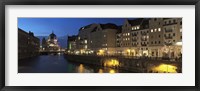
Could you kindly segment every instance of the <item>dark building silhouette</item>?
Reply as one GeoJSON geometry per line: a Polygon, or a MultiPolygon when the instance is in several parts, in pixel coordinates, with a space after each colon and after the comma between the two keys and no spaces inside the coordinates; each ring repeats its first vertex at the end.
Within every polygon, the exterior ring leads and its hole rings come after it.
{"type": "Polygon", "coordinates": [[[23,30],[19,28],[18,29],[18,59],[22,59],[31,57],[36,56],[39,54],[40,42],[40,40],[36,37],[35,37],[33,32],[30,32],[28,33],[23,30]]]}
{"type": "Polygon", "coordinates": [[[77,36],[73,35],[74,36],[68,36],[67,47],[67,49],[71,50],[75,50],[77,47],[76,46],[76,42],[77,36]]]}
{"type": "Polygon", "coordinates": [[[44,37],[42,40],[42,50],[46,50],[47,49],[47,45],[46,40],[44,37]]]}

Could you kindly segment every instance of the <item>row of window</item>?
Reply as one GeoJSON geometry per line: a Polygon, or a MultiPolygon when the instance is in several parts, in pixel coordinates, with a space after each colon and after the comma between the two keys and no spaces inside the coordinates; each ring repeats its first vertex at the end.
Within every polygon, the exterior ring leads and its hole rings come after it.
{"type": "Polygon", "coordinates": [[[164,22],[164,24],[171,24],[176,23],[176,20],[174,18],[173,20],[169,20],[164,22]]]}
{"type": "Polygon", "coordinates": [[[102,46],[107,46],[107,44],[102,44],[102,46]]]}
{"type": "Polygon", "coordinates": [[[161,30],[161,28],[154,28],[156,29],[151,29],[151,32],[160,32],[161,30]]]}
{"type": "MultiPolygon", "coordinates": [[[[164,22],[164,24],[170,24],[177,23],[176,19],[172,19],[174,20],[169,20],[164,22]]],[[[180,21],[180,25],[182,25],[182,21],[180,21]]],[[[154,20],[155,21],[157,21],[156,17],[154,20]]],[[[160,26],[160,21],[159,24],[160,26]]]]}
{"type": "Polygon", "coordinates": [[[130,40],[130,38],[123,38],[124,42],[126,40],[130,40]]]}
{"type": "Polygon", "coordinates": [[[137,30],[141,28],[138,26],[134,27],[132,27],[132,30],[137,30]]]}
{"type": "MultiPolygon", "coordinates": [[[[133,43],[123,43],[124,44],[120,43],[117,43],[117,46],[130,46],[130,44],[132,44],[132,46],[136,46],[140,44],[137,42],[133,43]]],[[[141,42],[141,44],[140,42],[141,46],[147,46],[148,44],[148,42],[141,42]]]]}
{"type": "MultiPolygon", "coordinates": [[[[148,34],[147,36],[142,36],[141,39],[148,39],[149,38],[148,34]]],[[[123,38],[124,42],[126,40],[130,40],[130,38],[123,38]]],[[[139,38],[137,37],[131,39],[136,40],[139,38]]],[[[119,40],[121,39],[117,39],[117,41],[119,40]]]]}
{"type": "MultiPolygon", "coordinates": [[[[151,32],[160,32],[161,30],[161,28],[154,28],[156,29],[151,29],[151,32]]],[[[168,30],[165,28],[164,27],[165,32],[171,31],[171,32],[175,29],[175,25],[172,29],[168,29],[168,30]]],[[[138,32],[134,32],[133,31],[132,36],[137,36],[138,32]]],[[[148,32],[147,30],[146,32],[144,31],[139,32],[142,34],[147,34],[148,32]]],[[[124,33],[123,36],[129,36],[131,34],[129,33],[124,33]]],[[[182,32],[182,29],[180,29],[180,32],[182,32]]],[[[120,35],[117,36],[120,37],[120,35]]]]}
{"type": "Polygon", "coordinates": [[[123,36],[129,36],[131,34],[129,33],[123,33],[123,36]]]}
{"type": "MultiPolygon", "coordinates": [[[[151,44],[160,44],[162,42],[158,41],[155,41],[153,42],[152,40],[151,44]]],[[[148,44],[148,43],[147,42],[147,44],[148,44]]]]}
{"type": "MultiPolygon", "coordinates": [[[[158,35],[159,39],[161,36],[162,35],[158,35]]],[[[154,38],[154,36],[151,36],[151,38],[154,38]]]]}

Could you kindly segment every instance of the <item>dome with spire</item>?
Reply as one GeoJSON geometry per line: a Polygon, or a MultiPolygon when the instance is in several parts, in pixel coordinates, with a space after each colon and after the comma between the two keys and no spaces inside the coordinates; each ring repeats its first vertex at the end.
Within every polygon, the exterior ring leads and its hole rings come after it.
{"type": "Polygon", "coordinates": [[[56,36],[53,31],[52,32],[49,36],[46,43],[47,45],[47,50],[53,51],[54,50],[58,50],[59,48],[58,41],[56,36]]]}
{"type": "Polygon", "coordinates": [[[56,39],[56,36],[52,30],[52,33],[49,35],[50,39],[56,39]]]}

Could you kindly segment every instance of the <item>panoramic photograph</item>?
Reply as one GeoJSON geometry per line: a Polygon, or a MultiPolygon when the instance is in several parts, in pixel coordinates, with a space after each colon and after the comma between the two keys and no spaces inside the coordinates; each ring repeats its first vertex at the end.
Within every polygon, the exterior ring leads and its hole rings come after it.
{"type": "Polygon", "coordinates": [[[182,73],[182,18],[176,17],[178,18],[163,17],[165,18],[136,18],[90,18],[27,18],[19,17],[18,22],[18,73],[109,73],[113,74],[118,73],[182,73]]]}

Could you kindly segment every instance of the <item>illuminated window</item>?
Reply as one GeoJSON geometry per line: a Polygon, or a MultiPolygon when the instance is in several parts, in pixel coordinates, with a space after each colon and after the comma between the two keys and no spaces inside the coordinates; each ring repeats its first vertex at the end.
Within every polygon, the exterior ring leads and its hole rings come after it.
{"type": "Polygon", "coordinates": [[[132,30],[134,30],[134,27],[132,27],[132,30]]]}
{"type": "Polygon", "coordinates": [[[86,40],[83,42],[87,43],[87,40],[86,40]]]}
{"type": "Polygon", "coordinates": [[[151,32],[153,32],[153,29],[151,29],[151,32]]]}
{"type": "Polygon", "coordinates": [[[139,26],[137,26],[137,29],[139,29],[139,26]]]}
{"type": "Polygon", "coordinates": [[[71,42],[69,45],[69,49],[71,49],[71,42]]]}
{"type": "Polygon", "coordinates": [[[181,27],[180,32],[182,32],[182,28],[181,27]]]}
{"type": "Polygon", "coordinates": [[[103,36],[106,37],[106,35],[103,36]]]}
{"type": "Polygon", "coordinates": [[[156,32],[157,30],[158,29],[153,30],[156,32]]]}
{"type": "Polygon", "coordinates": [[[130,34],[131,33],[128,33],[128,37],[130,34]]]}
{"type": "Polygon", "coordinates": [[[126,39],[127,41],[127,38],[126,39]]]}
{"type": "Polygon", "coordinates": [[[135,31],[137,29],[135,26],[135,31]]]}
{"type": "Polygon", "coordinates": [[[80,40],[80,37],[78,37],[78,40],[80,40]]]}
{"type": "Polygon", "coordinates": [[[158,31],[161,31],[161,28],[158,28],[158,31]]]}

